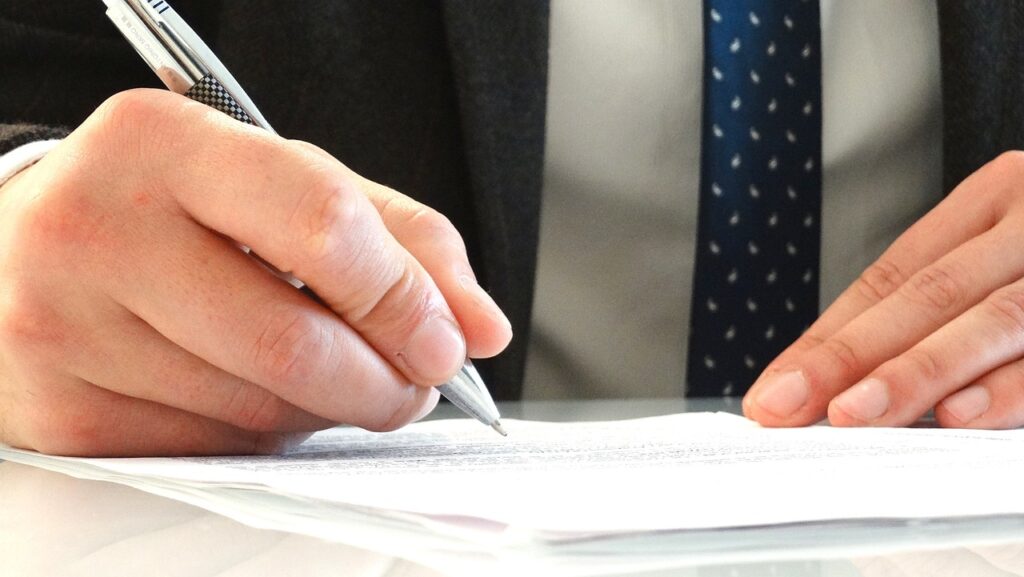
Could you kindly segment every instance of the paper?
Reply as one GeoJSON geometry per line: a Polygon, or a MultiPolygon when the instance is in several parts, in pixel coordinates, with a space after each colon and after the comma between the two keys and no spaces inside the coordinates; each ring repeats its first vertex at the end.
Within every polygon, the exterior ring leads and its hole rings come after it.
{"type": "Polygon", "coordinates": [[[427,539],[425,547],[467,551],[487,547],[554,546],[658,532],[705,530],[841,520],[917,519],[1024,514],[1024,493],[1019,489],[1024,473],[1024,433],[919,429],[764,429],[740,417],[721,413],[694,413],[625,421],[581,423],[504,422],[510,434],[506,439],[468,419],[419,423],[396,432],[380,434],[345,427],[320,433],[285,456],[169,459],[70,459],[0,448],[0,457],[85,477],[112,480],[196,504],[256,526],[293,530],[333,538],[355,539],[360,546],[381,547],[367,536],[370,527],[387,527],[427,539]]]}

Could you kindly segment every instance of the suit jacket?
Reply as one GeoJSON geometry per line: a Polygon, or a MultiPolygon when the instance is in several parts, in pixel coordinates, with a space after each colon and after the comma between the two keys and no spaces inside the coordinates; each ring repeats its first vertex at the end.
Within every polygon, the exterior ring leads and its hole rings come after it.
{"type": "MultiPolygon", "coordinates": [[[[480,367],[497,398],[508,399],[520,396],[533,291],[542,178],[548,35],[547,0],[306,0],[297,3],[268,0],[176,0],[174,6],[211,45],[281,134],[319,144],[356,171],[431,205],[449,216],[466,240],[470,258],[483,284],[510,316],[517,337],[508,351],[480,367]]],[[[42,3],[35,0],[4,0],[0,12],[0,153],[25,141],[51,136],[80,123],[106,96],[130,87],[160,85],[108,21],[94,0],[42,3]]],[[[1024,0],[939,0],[944,112],[945,183],[948,189],[1001,151],[1024,146],[1024,0]]]]}

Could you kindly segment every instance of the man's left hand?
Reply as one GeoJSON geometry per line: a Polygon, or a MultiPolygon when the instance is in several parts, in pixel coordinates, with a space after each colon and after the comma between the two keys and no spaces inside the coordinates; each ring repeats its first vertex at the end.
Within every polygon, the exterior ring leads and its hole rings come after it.
{"type": "Polygon", "coordinates": [[[944,427],[1012,428],[1024,425],[1024,152],[1006,152],[966,179],[941,203],[910,228],[828,308],[808,330],[767,367],[743,400],[744,414],[767,426],[803,426],[827,417],[836,426],[908,426],[934,407],[937,422],[944,427]]]}

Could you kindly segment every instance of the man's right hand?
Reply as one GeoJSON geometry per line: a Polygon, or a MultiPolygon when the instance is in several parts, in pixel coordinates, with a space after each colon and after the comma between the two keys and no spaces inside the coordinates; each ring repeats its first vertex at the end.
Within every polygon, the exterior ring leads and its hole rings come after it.
{"type": "Polygon", "coordinates": [[[375,430],[391,430],[425,415],[437,401],[435,386],[452,377],[467,357],[489,357],[503,350],[511,338],[511,326],[490,297],[477,285],[460,236],[444,217],[403,195],[360,177],[323,151],[235,121],[210,108],[163,90],[134,90],[112,97],[44,159],[0,188],[0,442],[65,455],[168,455],[276,452],[320,429],[342,422],[375,430]],[[236,242],[247,246],[277,268],[303,280],[321,299],[320,304],[305,296],[238,249],[236,242]]]}

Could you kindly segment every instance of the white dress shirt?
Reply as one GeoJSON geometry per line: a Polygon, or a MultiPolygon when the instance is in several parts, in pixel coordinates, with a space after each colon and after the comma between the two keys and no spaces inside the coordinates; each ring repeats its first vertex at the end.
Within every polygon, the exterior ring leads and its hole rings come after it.
{"type": "MultiPolygon", "coordinates": [[[[552,0],[545,170],[536,297],[525,387],[525,398],[679,396],[684,387],[699,182],[703,50],[701,0],[620,0],[613,2],[552,0]]],[[[937,12],[934,0],[822,0],[823,130],[823,176],[821,306],[825,307],[911,223],[941,200],[941,103],[937,12]]]]}

